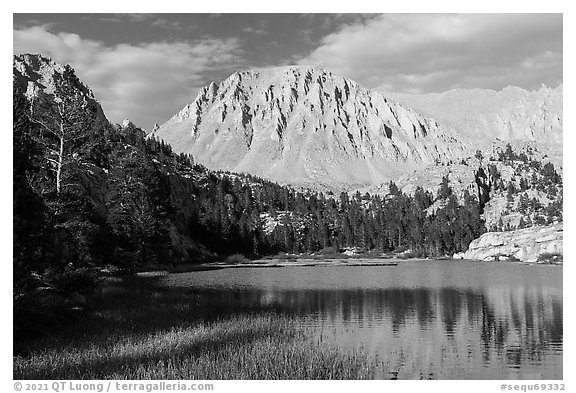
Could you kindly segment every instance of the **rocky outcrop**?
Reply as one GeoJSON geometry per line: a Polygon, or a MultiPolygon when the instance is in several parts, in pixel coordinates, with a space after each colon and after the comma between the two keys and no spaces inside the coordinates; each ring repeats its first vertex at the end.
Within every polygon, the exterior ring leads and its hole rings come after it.
{"type": "Polygon", "coordinates": [[[461,154],[465,147],[451,129],[441,127],[433,120],[389,99],[381,93],[369,90],[348,79],[336,76],[324,70],[301,66],[284,67],[235,73],[219,84],[212,83],[200,90],[196,98],[172,118],[150,134],[171,144],[175,152],[191,153],[196,161],[212,169],[249,173],[285,183],[307,185],[327,184],[332,186],[381,184],[400,175],[431,164],[450,161],[461,154]]]}
{"type": "Polygon", "coordinates": [[[49,58],[38,54],[22,54],[13,56],[13,82],[24,94],[30,103],[33,112],[37,110],[46,110],[46,107],[52,102],[60,100],[60,89],[64,82],[70,86],[75,92],[82,97],[85,103],[86,109],[94,113],[97,121],[108,122],[99,102],[95,98],[91,89],[80,81],[76,75],[72,67],[55,62],[49,58]]]}
{"type": "Polygon", "coordinates": [[[532,227],[519,230],[502,232],[489,232],[484,234],[470,243],[468,251],[461,255],[456,255],[455,258],[459,258],[488,261],[495,260],[518,260],[526,262],[536,262],[542,259],[552,259],[554,255],[561,257],[563,254],[563,223],[559,223],[545,227],[532,227]]]}
{"type": "Polygon", "coordinates": [[[137,127],[128,119],[124,119],[121,125],[123,129],[137,127]]]}

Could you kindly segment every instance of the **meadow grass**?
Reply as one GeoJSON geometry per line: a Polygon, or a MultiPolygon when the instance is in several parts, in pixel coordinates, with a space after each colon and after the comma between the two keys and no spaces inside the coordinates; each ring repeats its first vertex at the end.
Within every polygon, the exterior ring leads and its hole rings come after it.
{"type": "Polygon", "coordinates": [[[342,353],[331,344],[321,342],[310,328],[302,328],[296,317],[283,314],[273,309],[251,309],[239,304],[221,305],[211,301],[209,293],[199,294],[183,288],[167,288],[156,285],[157,277],[127,279],[109,286],[95,307],[94,312],[48,336],[21,343],[19,352],[14,358],[14,379],[267,379],[373,379],[376,361],[360,351],[342,353]]]}

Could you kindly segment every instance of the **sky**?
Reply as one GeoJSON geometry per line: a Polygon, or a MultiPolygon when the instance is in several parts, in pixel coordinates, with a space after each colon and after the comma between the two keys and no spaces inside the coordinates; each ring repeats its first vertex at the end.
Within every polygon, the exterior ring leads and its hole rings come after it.
{"type": "Polygon", "coordinates": [[[71,64],[81,80],[91,88],[110,121],[119,123],[126,118],[150,131],[155,123],[162,124],[195,98],[197,91],[212,81],[220,82],[236,71],[296,64],[317,66],[353,80],[369,88],[378,88],[397,93],[419,93],[441,92],[456,88],[488,88],[498,90],[511,85],[533,90],[544,84],[554,87],[563,82],[563,14],[13,14],[13,53],[41,53],[60,63],[71,64]]]}

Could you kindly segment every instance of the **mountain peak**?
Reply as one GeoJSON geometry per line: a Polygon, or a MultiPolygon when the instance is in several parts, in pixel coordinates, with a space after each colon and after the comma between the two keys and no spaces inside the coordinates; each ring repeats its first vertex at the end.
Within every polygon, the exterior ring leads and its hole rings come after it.
{"type": "Polygon", "coordinates": [[[308,65],[300,65],[294,64],[292,65],[288,65],[272,67],[261,67],[240,71],[235,72],[230,76],[236,75],[245,76],[249,76],[258,77],[263,75],[282,74],[299,74],[312,73],[318,75],[322,75],[322,74],[334,77],[336,76],[331,72],[322,68],[308,65]]]}
{"type": "Polygon", "coordinates": [[[24,94],[31,103],[35,103],[46,100],[58,100],[59,88],[65,82],[71,85],[86,101],[89,105],[94,107],[98,117],[107,121],[102,109],[90,88],[80,81],[76,75],[74,69],[68,65],[63,65],[54,61],[49,57],[44,56],[40,54],[33,54],[28,53],[13,56],[13,79],[14,83],[24,94]]]}
{"type": "Polygon", "coordinates": [[[53,61],[50,57],[45,57],[39,54],[28,54],[14,55],[13,60],[13,67],[14,71],[13,75],[15,83],[19,85],[26,92],[26,96],[30,99],[41,91],[46,94],[54,94],[56,89],[68,67],[53,61]]]}
{"type": "Polygon", "coordinates": [[[45,68],[51,68],[60,72],[64,72],[67,67],[63,65],[52,60],[50,57],[39,54],[27,53],[18,55],[14,55],[14,65],[18,67],[22,67],[26,65],[33,69],[39,70],[45,68]]]}
{"type": "Polygon", "coordinates": [[[316,80],[320,82],[332,81],[333,82],[341,82],[345,81],[350,84],[357,85],[355,81],[338,76],[327,70],[321,68],[305,65],[289,65],[285,66],[262,68],[257,68],[235,72],[222,82],[223,84],[244,83],[248,83],[254,81],[260,84],[288,84],[293,83],[302,78],[307,78],[311,80],[316,80]]]}
{"type": "Polygon", "coordinates": [[[416,166],[447,161],[465,148],[449,130],[440,128],[433,120],[425,118],[408,108],[388,100],[382,93],[368,90],[355,82],[319,68],[298,65],[237,72],[218,84],[213,82],[201,89],[195,99],[152,134],[170,143],[177,152],[191,153],[202,163],[210,168],[246,172],[289,183],[316,183],[320,181],[335,184],[370,184],[383,182],[416,166]]]}

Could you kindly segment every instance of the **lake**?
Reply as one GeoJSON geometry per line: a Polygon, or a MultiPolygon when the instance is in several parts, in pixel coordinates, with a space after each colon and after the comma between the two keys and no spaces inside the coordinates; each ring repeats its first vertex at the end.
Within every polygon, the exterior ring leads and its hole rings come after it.
{"type": "Polygon", "coordinates": [[[173,274],[164,277],[166,285],[186,287],[203,294],[218,302],[272,307],[300,316],[305,326],[315,328],[320,340],[327,340],[345,351],[362,350],[384,362],[376,377],[386,379],[562,379],[563,351],[562,266],[528,265],[500,262],[438,261],[400,261],[398,266],[353,266],[258,268],[240,268],[173,274]]]}

